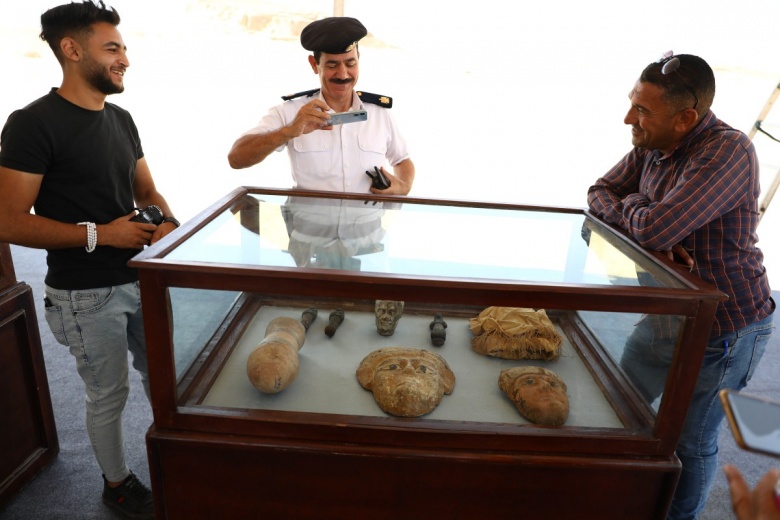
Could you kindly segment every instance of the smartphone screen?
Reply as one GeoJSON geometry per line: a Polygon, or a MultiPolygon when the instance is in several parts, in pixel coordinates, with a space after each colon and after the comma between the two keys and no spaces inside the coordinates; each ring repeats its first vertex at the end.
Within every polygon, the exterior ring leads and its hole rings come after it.
{"type": "Polygon", "coordinates": [[[780,403],[737,392],[723,390],[721,394],[727,417],[737,442],[743,448],[776,456],[780,456],[780,403]]]}

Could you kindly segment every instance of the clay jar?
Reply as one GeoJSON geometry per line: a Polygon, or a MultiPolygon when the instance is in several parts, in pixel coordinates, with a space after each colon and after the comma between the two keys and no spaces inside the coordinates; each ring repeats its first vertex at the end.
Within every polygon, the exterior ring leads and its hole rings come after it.
{"type": "Polygon", "coordinates": [[[296,378],[299,368],[299,360],[298,351],[304,343],[306,330],[299,320],[287,317],[279,317],[272,320],[267,326],[264,338],[248,357],[246,368],[248,377],[253,386],[262,392],[272,394],[284,390],[296,378]]]}

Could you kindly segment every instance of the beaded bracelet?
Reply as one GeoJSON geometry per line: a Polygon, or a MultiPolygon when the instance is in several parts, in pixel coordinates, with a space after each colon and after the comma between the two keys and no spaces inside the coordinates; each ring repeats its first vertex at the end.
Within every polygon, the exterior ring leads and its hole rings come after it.
{"type": "Polygon", "coordinates": [[[76,225],[82,226],[86,226],[87,230],[87,246],[85,247],[86,251],[90,253],[94,251],[96,247],[97,243],[97,234],[96,227],[95,223],[91,222],[81,222],[76,225]]]}

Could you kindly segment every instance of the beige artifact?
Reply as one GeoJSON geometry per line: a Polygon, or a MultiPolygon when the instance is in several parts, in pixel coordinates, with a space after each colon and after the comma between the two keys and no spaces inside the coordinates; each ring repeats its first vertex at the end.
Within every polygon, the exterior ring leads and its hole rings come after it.
{"type": "Polygon", "coordinates": [[[488,307],[480,313],[478,317],[470,319],[470,329],[475,336],[471,340],[473,350],[484,355],[507,359],[534,359],[553,361],[559,358],[562,338],[543,309],[537,311],[529,308],[501,307],[488,307]]]}
{"type": "Polygon", "coordinates": [[[404,305],[404,301],[380,300],[376,300],[375,305],[376,326],[379,334],[385,336],[391,336],[395,331],[397,324],[403,313],[404,305]]]}
{"type": "Polygon", "coordinates": [[[443,357],[438,354],[421,349],[398,347],[390,347],[374,351],[364,358],[357,370],[357,378],[362,387],[372,391],[376,402],[383,411],[393,416],[416,417],[432,412],[440,402],[444,394],[451,394],[455,384],[455,376],[443,357]]]}
{"type": "Polygon", "coordinates": [[[569,403],[567,395],[567,386],[559,376],[550,370],[540,367],[515,367],[501,371],[498,381],[499,387],[515,405],[517,409],[525,418],[534,423],[552,426],[560,426],[566,422],[569,412],[569,403]]]}
{"type": "Polygon", "coordinates": [[[301,322],[293,318],[285,317],[279,317],[272,320],[268,325],[265,332],[265,337],[249,356],[247,362],[247,374],[252,385],[262,392],[272,394],[283,390],[296,378],[299,367],[299,360],[298,351],[304,343],[306,330],[301,322]]]}

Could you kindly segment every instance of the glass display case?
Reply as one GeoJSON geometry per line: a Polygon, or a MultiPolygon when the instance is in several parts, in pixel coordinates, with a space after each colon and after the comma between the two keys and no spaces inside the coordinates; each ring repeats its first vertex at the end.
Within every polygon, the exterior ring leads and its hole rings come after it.
{"type": "Polygon", "coordinates": [[[139,270],[149,356],[154,423],[146,437],[158,518],[237,517],[264,514],[298,518],[417,517],[423,511],[459,518],[537,517],[664,518],[681,468],[674,454],[717,305],[726,296],[660,254],[646,251],[619,231],[595,219],[584,210],[240,187],[131,261],[139,270]],[[431,411],[416,417],[389,415],[355,375],[366,355],[394,346],[438,353],[454,374],[455,384],[431,411]],[[476,317],[492,307],[543,311],[560,341],[555,361],[482,355],[474,347],[476,317]],[[269,332],[265,329],[274,318],[302,319],[312,308],[318,315],[305,330],[288,386],[273,394],[258,390],[248,378],[247,362],[269,332]],[[519,412],[522,407],[498,386],[499,373],[514,367],[541,367],[553,371],[567,385],[568,417],[562,426],[537,425],[519,412]],[[628,374],[622,351],[637,322],[662,323],[677,347],[659,379],[658,395],[648,397],[628,374]],[[403,302],[403,312],[391,335],[381,334],[376,301],[403,302]],[[432,331],[437,314],[446,324],[444,344],[434,345],[432,331]],[[325,334],[331,313],[338,309],[345,316],[334,334],[325,334]]]}

